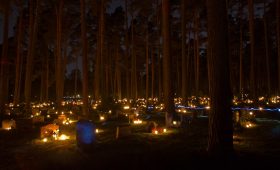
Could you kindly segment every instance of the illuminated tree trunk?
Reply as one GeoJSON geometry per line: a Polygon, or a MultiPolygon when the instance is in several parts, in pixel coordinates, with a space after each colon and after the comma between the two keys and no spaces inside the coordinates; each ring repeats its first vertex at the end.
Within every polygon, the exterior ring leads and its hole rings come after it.
{"type": "Polygon", "coordinates": [[[277,5],[276,3],[277,7],[276,12],[277,32],[277,41],[278,57],[278,94],[280,94],[280,1],[278,0],[276,1],[277,5]]]}
{"type": "Polygon", "coordinates": [[[63,67],[62,45],[62,22],[63,8],[64,0],[60,0],[56,9],[56,28],[56,51],[56,67],[55,71],[56,77],[56,103],[58,111],[59,112],[61,112],[61,107],[63,96],[63,89],[62,85],[63,85],[62,81],[64,80],[63,67]]]}
{"type": "Polygon", "coordinates": [[[158,59],[158,98],[160,102],[162,98],[162,70],[161,53],[161,39],[160,41],[161,34],[160,29],[161,25],[160,20],[161,16],[160,18],[161,11],[160,13],[161,7],[161,3],[158,2],[158,0],[157,1],[158,8],[157,11],[158,11],[157,18],[157,25],[159,29],[158,30],[158,57],[157,55],[158,59]]]}
{"type": "Polygon", "coordinates": [[[151,79],[152,77],[151,84],[151,97],[154,98],[154,86],[155,82],[154,84],[155,80],[155,72],[154,61],[155,63],[153,53],[153,48],[151,48],[151,55],[152,69],[151,67],[152,72],[152,76],[151,79]]]}
{"type": "Polygon", "coordinates": [[[266,7],[266,2],[264,2],[264,14],[263,18],[264,30],[265,46],[265,50],[266,62],[266,73],[267,81],[266,79],[267,83],[267,90],[268,90],[267,92],[269,96],[271,93],[270,77],[270,63],[269,55],[268,36],[267,23],[266,14],[266,9],[265,11],[266,7]]]}
{"type": "Polygon", "coordinates": [[[171,53],[170,47],[171,49],[170,36],[170,15],[170,1],[168,0],[162,0],[162,18],[163,23],[162,23],[163,43],[163,78],[164,100],[166,116],[166,126],[171,126],[174,112],[175,114],[174,101],[174,95],[172,77],[171,73],[172,71],[172,62],[171,53]]]}
{"type": "Polygon", "coordinates": [[[239,5],[239,16],[240,22],[239,20],[240,24],[239,22],[240,28],[240,44],[239,59],[240,59],[239,64],[239,93],[242,93],[244,87],[243,78],[243,30],[242,13],[242,3],[240,0],[239,5]]]}
{"type": "Polygon", "coordinates": [[[25,83],[25,89],[24,93],[25,97],[25,110],[26,112],[30,112],[31,110],[30,111],[31,91],[32,79],[33,61],[36,44],[37,38],[37,23],[39,12],[39,0],[35,1],[31,0],[29,2],[30,12],[30,16],[29,21],[30,19],[29,27],[30,25],[29,32],[29,41],[27,59],[26,64],[25,83]],[[34,7],[34,1],[36,3],[35,10],[34,7]]]}
{"type": "Polygon", "coordinates": [[[255,83],[255,73],[254,75],[255,69],[254,70],[255,65],[255,61],[254,57],[255,45],[254,28],[254,5],[253,0],[248,0],[248,4],[249,20],[249,25],[250,43],[250,84],[251,94],[254,100],[256,96],[255,83]]]}
{"type": "Polygon", "coordinates": [[[207,51],[208,57],[208,67],[209,73],[210,93],[211,103],[210,101],[211,110],[209,116],[209,132],[208,147],[208,151],[211,155],[220,156],[225,156],[233,152],[233,127],[231,107],[232,96],[230,88],[229,69],[229,59],[228,40],[228,36],[226,2],[223,0],[218,0],[214,1],[210,0],[207,0],[208,22],[208,47],[207,51]]]}
{"type": "Polygon", "coordinates": [[[80,0],[81,6],[81,29],[82,47],[82,72],[83,76],[82,85],[83,88],[82,89],[83,97],[82,95],[83,104],[82,108],[83,112],[83,117],[84,115],[87,119],[89,115],[88,100],[88,65],[87,48],[87,42],[86,29],[85,12],[85,0],[80,0]]]}
{"type": "Polygon", "coordinates": [[[16,61],[16,67],[15,82],[14,97],[13,104],[16,105],[19,103],[20,99],[21,78],[22,58],[22,42],[23,36],[22,32],[23,28],[23,12],[22,1],[20,0],[19,3],[19,19],[18,23],[17,38],[17,44],[16,61]]]}
{"type": "Polygon", "coordinates": [[[97,47],[97,54],[95,64],[95,79],[94,77],[95,83],[95,98],[96,100],[100,99],[102,92],[101,87],[102,81],[99,80],[103,79],[102,77],[103,74],[102,69],[102,61],[101,61],[103,56],[104,34],[104,0],[101,0],[100,5],[98,30],[97,47]]]}
{"type": "Polygon", "coordinates": [[[131,31],[131,42],[132,46],[131,53],[132,57],[131,62],[132,71],[131,72],[131,97],[134,99],[136,99],[138,95],[137,78],[137,70],[136,65],[137,67],[136,63],[137,63],[136,59],[134,39],[134,16],[132,16],[131,31]]]}
{"type": "Polygon", "coordinates": [[[146,99],[150,98],[149,97],[149,49],[148,45],[149,41],[148,34],[148,25],[147,23],[146,38],[146,99]]]}
{"type": "Polygon", "coordinates": [[[195,57],[195,91],[196,95],[199,95],[199,79],[200,75],[199,77],[200,71],[200,62],[199,45],[199,16],[198,11],[196,11],[194,17],[195,15],[195,24],[194,22],[195,28],[195,53],[194,51],[195,57]]]}
{"type": "Polygon", "coordinates": [[[47,55],[48,51],[47,47],[46,46],[45,51],[43,58],[42,66],[41,81],[41,89],[40,98],[40,102],[42,102],[46,101],[46,99],[47,93],[46,95],[47,90],[46,90],[48,87],[48,61],[47,61],[49,56],[47,55]]]}
{"type": "Polygon", "coordinates": [[[127,70],[125,74],[126,74],[125,77],[126,87],[125,85],[126,89],[126,97],[129,98],[130,98],[130,84],[129,86],[130,78],[129,63],[128,61],[129,57],[129,48],[128,31],[128,7],[127,0],[125,0],[125,29],[126,27],[125,32],[126,30],[125,37],[125,45],[126,49],[125,54],[125,63],[127,70]]]}
{"type": "Polygon", "coordinates": [[[10,7],[10,3],[9,1],[5,1],[4,4],[4,22],[3,35],[2,54],[1,60],[0,77],[0,112],[3,112],[5,103],[7,102],[8,98],[8,73],[9,69],[8,64],[8,49],[9,41],[8,43],[9,24],[9,17],[10,7]]]}
{"type": "Polygon", "coordinates": [[[182,35],[181,44],[182,66],[182,97],[182,103],[184,104],[186,100],[186,77],[187,72],[186,67],[186,49],[185,51],[186,43],[186,27],[185,10],[186,10],[185,5],[185,1],[183,0],[181,6],[182,4],[181,11],[181,27],[182,35]]]}

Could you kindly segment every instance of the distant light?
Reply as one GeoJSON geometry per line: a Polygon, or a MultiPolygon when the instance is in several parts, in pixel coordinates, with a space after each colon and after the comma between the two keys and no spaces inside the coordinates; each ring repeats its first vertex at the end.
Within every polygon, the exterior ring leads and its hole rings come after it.
{"type": "Polygon", "coordinates": [[[106,120],[105,119],[105,117],[104,116],[100,116],[100,121],[106,120]]]}
{"type": "Polygon", "coordinates": [[[131,108],[128,106],[124,106],[123,109],[127,110],[127,109],[131,108]]]}
{"type": "Polygon", "coordinates": [[[177,125],[177,121],[173,121],[173,125],[177,125]]]}
{"type": "Polygon", "coordinates": [[[153,132],[156,134],[158,134],[158,131],[156,130],[153,132]]]}
{"type": "Polygon", "coordinates": [[[65,140],[69,139],[69,136],[64,135],[66,134],[61,134],[63,135],[60,135],[58,139],[61,140],[65,140]]]}
{"type": "Polygon", "coordinates": [[[165,129],[164,127],[163,132],[166,133],[167,131],[166,127],[165,129]]]}
{"type": "Polygon", "coordinates": [[[250,115],[253,115],[253,112],[249,112],[250,115]]]}
{"type": "Polygon", "coordinates": [[[46,142],[49,140],[46,138],[45,138],[41,141],[46,142]]]}
{"type": "Polygon", "coordinates": [[[99,133],[99,129],[96,129],[95,132],[98,133],[99,133]]]}

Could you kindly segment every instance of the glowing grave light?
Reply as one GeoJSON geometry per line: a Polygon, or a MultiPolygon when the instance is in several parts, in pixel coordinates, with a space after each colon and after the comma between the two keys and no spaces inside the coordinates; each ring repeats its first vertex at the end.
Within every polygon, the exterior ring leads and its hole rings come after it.
{"type": "Polygon", "coordinates": [[[262,111],[264,109],[261,107],[259,107],[259,110],[262,111]]]}
{"type": "Polygon", "coordinates": [[[70,137],[64,134],[63,134],[59,136],[58,140],[66,140],[70,138],[70,137]]]}
{"type": "Polygon", "coordinates": [[[156,130],[155,129],[154,134],[158,134],[158,130],[156,130]]]}
{"type": "Polygon", "coordinates": [[[100,121],[104,121],[105,119],[105,117],[104,116],[100,116],[100,121]]]}
{"type": "Polygon", "coordinates": [[[250,115],[253,115],[253,112],[249,112],[250,115]]]}
{"type": "Polygon", "coordinates": [[[134,120],[133,123],[136,124],[142,124],[142,120],[138,119],[136,120],[134,120]]]}
{"type": "Polygon", "coordinates": [[[164,127],[163,132],[166,133],[167,131],[166,127],[165,129],[164,127]]]}
{"type": "Polygon", "coordinates": [[[113,111],[109,110],[109,114],[113,113],[111,112],[113,111]]]}
{"type": "Polygon", "coordinates": [[[43,138],[42,140],[43,142],[47,142],[49,140],[47,138],[43,138]]]}
{"type": "Polygon", "coordinates": [[[99,129],[97,129],[96,128],[95,133],[99,133],[99,129]]]}
{"type": "Polygon", "coordinates": [[[208,106],[204,107],[208,110],[210,109],[210,106],[208,106]]]}
{"type": "Polygon", "coordinates": [[[123,109],[127,110],[131,107],[128,106],[124,106],[123,109]]]}
{"type": "Polygon", "coordinates": [[[47,115],[47,118],[50,118],[50,115],[47,115]]]}
{"type": "Polygon", "coordinates": [[[173,121],[173,123],[172,121],[173,125],[177,125],[177,121],[173,121]]]}

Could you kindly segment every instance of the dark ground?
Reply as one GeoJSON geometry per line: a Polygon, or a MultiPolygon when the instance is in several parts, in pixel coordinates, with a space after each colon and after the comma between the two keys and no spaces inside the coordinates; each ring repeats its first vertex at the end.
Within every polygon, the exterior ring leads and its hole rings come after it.
{"type": "Polygon", "coordinates": [[[75,125],[68,127],[64,127],[64,131],[70,135],[71,139],[67,141],[53,141],[45,143],[39,140],[38,127],[29,132],[9,131],[0,130],[0,170],[13,169],[18,169],[23,170],[32,169],[36,170],[45,169],[206,169],[255,169],[280,169],[280,123],[276,121],[271,121],[264,119],[257,119],[257,125],[253,127],[234,134],[234,139],[235,155],[228,159],[213,159],[208,156],[206,151],[207,143],[207,118],[199,118],[196,122],[184,128],[171,129],[168,133],[164,134],[156,135],[148,133],[144,133],[145,125],[132,125],[132,134],[128,137],[115,140],[113,127],[98,126],[105,131],[97,135],[96,142],[90,149],[84,150],[77,147],[75,137],[75,125]]]}

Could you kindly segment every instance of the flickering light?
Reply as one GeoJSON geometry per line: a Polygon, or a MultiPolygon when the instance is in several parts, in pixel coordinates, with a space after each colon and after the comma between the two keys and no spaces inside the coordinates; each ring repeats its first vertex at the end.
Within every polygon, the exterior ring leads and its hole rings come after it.
{"type": "Polygon", "coordinates": [[[109,111],[110,115],[112,112],[110,109],[109,111]]]}
{"type": "Polygon", "coordinates": [[[47,118],[50,118],[50,115],[47,115],[47,118]]]}
{"type": "Polygon", "coordinates": [[[155,129],[154,134],[158,134],[158,130],[156,130],[155,129]]]}
{"type": "Polygon", "coordinates": [[[210,109],[210,106],[208,106],[204,107],[208,110],[210,109]]]}
{"type": "Polygon", "coordinates": [[[173,123],[172,121],[173,125],[177,125],[177,121],[173,121],[173,123]]]}
{"type": "Polygon", "coordinates": [[[253,112],[249,112],[250,115],[253,115],[253,112]]]}
{"type": "Polygon", "coordinates": [[[259,110],[262,111],[264,109],[261,107],[259,107],[259,110]]]}
{"type": "Polygon", "coordinates": [[[99,133],[99,129],[96,129],[95,132],[98,133],[99,133]]]}
{"type": "Polygon", "coordinates": [[[11,130],[11,127],[7,127],[7,128],[4,129],[6,130],[11,130]]]}
{"type": "Polygon", "coordinates": [[[167,131],[166,127],[165,129],[164,127],[163,132],[166,133],[167,131]]]}
{"type": "Polygon", "coordinates": [[[104,116],[100,116],[100,121],[106,120],[105,119],[105,117],[104,116]]]}
{"type": "Polygon", "coordinates": [[[128,110],[130,107],[127,105],[123,107],[123,109],[128,110]]]}
{"type": "Polygon", "coordinates": [[[61,140],[66,140],[70,138],[71,137],[64,135],[66,134],[61,134],[63,135],[60,135],[58,139],[61,140]]]}
{"type": "Polygon", "coordinates": [[[45,138],[41,140],[44,142],[47,142],[48,140],[49,139],[45,138]]]}
{"type": "Polygon", "coordinates": [[[138,119],[136,120],[134,120],[133,123],[136,124],[142,124],[142,120],[138,119]]]}

